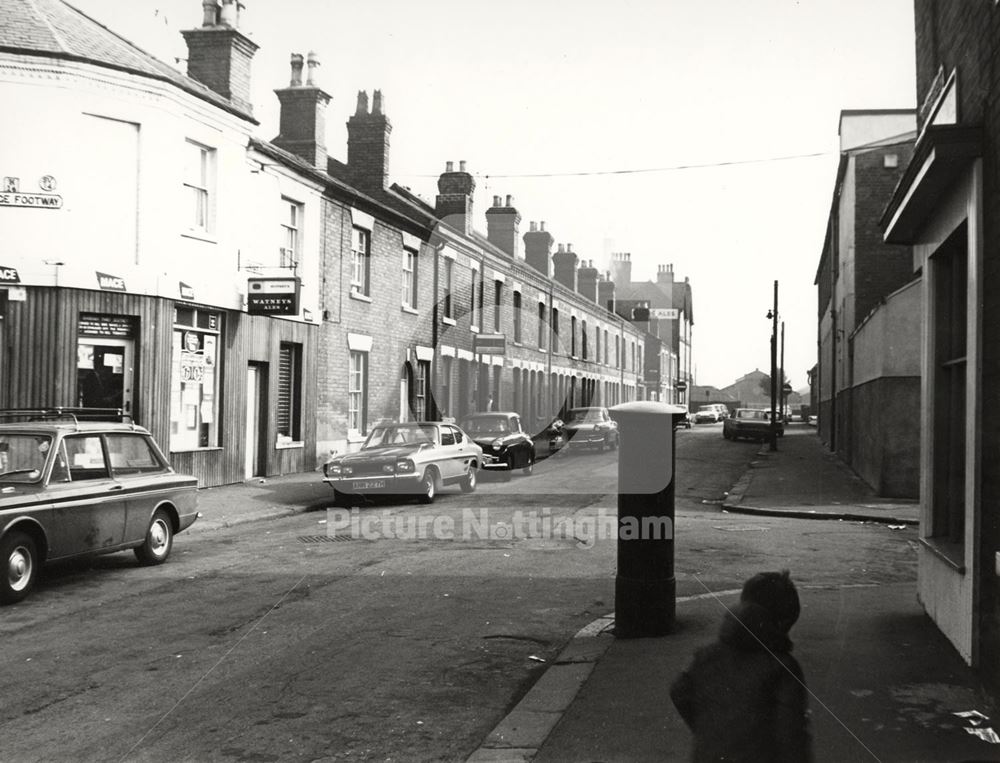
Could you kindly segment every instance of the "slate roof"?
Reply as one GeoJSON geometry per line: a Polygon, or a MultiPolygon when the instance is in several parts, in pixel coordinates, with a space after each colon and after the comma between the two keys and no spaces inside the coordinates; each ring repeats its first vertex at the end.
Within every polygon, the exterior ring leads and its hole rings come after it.
{"type": "Polygon", "coordinates": [[[212,104],[251,122],[257,123],[251,114],[235,106],[227,99],[151,55],[97,21],[61,0],[0,0],[0,51],[84,62],[169,83],[212,104]]]}

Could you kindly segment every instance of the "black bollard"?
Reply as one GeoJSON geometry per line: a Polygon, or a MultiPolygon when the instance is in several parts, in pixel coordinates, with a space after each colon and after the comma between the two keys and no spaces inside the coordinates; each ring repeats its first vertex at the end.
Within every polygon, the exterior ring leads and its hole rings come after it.
{"type": "Polygon", "coordinates": [[[674,574],[674,423],[687,412],[684,407],[651,401],[637,401],[610,408],[610,415],[619,425],[620,444],[618,468],[618,517],[617,572],[615,586],[615,636],[621,638],[660,636],[670,633],[675,623],[676,585],[674,574]]]}

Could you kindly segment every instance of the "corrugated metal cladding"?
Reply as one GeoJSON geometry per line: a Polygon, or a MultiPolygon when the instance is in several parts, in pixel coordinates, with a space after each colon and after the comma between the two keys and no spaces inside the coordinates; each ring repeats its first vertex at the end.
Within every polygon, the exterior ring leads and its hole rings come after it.
{"type": "Polygon", "coordinates": [[[182,452],[170,452],[170,418],[174,307],[190,304],[169,299],[118,293],[51,287],[27,287],[27,300],[9,302],[0,329],[0,408],[25,408],[77,405],[77,350],[80,314],[130,317],[134,332],[133,415],[137,423],[149,428],[177,471],[196,476],[203,488],[246,480],[247,366],[253,362],[266,369],[264,390],[278,391],[282,342],[299,347],[301,382],[299,407],[301,446],[277,448],[277,400],[266,401],[265,474],[270,476],[311,470],[315,465],[316,377],[316,326],[270,317],[205,307],[222,315],[220,358],[221,374],[219,413],[221,425],[220,446],[182,452]]]}

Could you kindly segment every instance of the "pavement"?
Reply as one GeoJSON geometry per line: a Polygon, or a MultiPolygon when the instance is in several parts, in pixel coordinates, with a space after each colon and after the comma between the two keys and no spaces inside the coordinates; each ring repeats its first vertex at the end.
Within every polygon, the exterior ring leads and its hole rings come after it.
{"type": "MultiPolygon", "coordinates": [[[[983,740],[988,728],[1000,733],[1000,701],[988,692],[919,606],[915,582],[800,587],[802,614],[791,635],[808,684],[816,761],[1000,761],[1000,745],[983,740]]],[[[705,591],[677,597],[675,626],[669,635],[652,638],[614,638],[614,613],[594,621],[570,639],[558,657],[468,758],[469,763],[661,761],[691,760],[691,735],[669,699],[669,688],[697,648],[713,640],[725,608],[737,602],[739,591],[705,591]]],[[[774,452],[764,445],[722,503],[723,511],[810,519],[873,521],[899,527],[918,524],[919,507],[915,501],[881,499],[821,444],[813,428],[791,426],[774,452]]],[[[202,532],[247,522],[289,515],[329,504],[330,494],[317,472],[201,490],[198,505],[204,516],[187,532],[202,532]]]]}

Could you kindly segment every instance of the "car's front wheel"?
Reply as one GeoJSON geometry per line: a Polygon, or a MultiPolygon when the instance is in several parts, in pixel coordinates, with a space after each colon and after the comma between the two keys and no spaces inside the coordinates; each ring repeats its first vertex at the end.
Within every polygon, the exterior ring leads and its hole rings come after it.
{"type": "Polygon", "coordinates": [[[29,535],[19,531],[12,531],[0,541],[0,561],[4,566],[4,574],[0,582],[0,603],[11,604],[20,601],[28,595],[37,577],[38,567],[38,557],[35,542],[29,535]]]}
{"type": "Polygon", "coordinates": [[[421,488],[418,497],[419,502],[425,504],[433,503],[435,499],[437,491],[437,482],[434,470],[429,468],[425,472],[421,482],[421,488]]]}
{"type": "Polygon", "coordinates": [[[144,543],[133,551],[140,562],[146,565],[156,565],[165,562],[169,555],[172,548],[173,536],[173,525],[167,511],[158,508],[154,513],[146,534],[144,543]]]}

